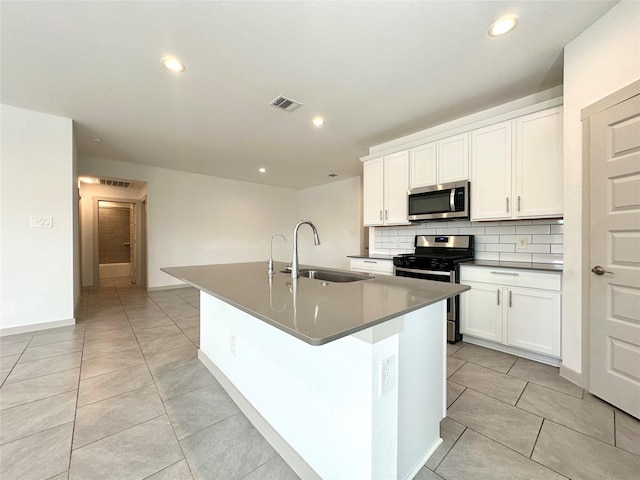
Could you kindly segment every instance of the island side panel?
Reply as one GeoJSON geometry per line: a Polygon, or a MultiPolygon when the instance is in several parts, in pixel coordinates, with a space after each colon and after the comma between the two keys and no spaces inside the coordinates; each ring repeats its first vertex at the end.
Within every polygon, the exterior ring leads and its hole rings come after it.
{"type": "Polygon", "coordinates": [[[374,370],[379,358],[397,353],[397,336],[372,345],[348,336],[322,346],[311,346],[203,292],[201,296],[201,350],[222,372],[254,407],[289,444],[321,477],[326,479],[361,478],[394,478],[397,471],[397,455],[393,439],[384,458],[377,458],[374,465],[373,452],[375,421],[386,423],[382,429],[397,436],[397,392],[380,403],[374,396],[374,370]],[[374,470],[384,468],[384,472],[374,470]]]}
{"type": "Polygon", "coordinates": [[[398,377],[399,391],[398,478],[413,478],[432,454],[442,442],[439,429],[440,423],[446,412],[446,301],[434,304],[404,315],[404,328],[399,335],[399,349],[400,353],[398,377]]]}

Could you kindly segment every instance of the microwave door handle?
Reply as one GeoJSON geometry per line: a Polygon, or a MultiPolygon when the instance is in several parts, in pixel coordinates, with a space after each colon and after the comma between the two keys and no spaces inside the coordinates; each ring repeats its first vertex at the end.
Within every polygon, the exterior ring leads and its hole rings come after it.
{"type": "Polygon", "coordinates": [[[451,189],[450,197],[449,202],[450,200],[450,210],[451,212],[455,212],[456,211],[455,202],[455,195],[456,189],[454,188],[451,189]]]}

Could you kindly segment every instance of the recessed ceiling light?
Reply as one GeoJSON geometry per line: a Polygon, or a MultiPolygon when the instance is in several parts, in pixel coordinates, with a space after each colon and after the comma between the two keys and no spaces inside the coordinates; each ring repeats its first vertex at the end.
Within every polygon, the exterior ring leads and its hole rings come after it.
{"type": "Polygon", "coordinates": [[[99,179],[95,178],[87,177],[79,177],[78,179],[81,183],[90,184],[97,184],[99,183],[99,179]]]}
{"type": "Polygon", "coordinates": [[[182,72],[185,70],[185,66],[176,58],[171,56],[167,56],[162,58],[162,62],[165,67],[170,70],[176,72],[182,72]]]}
{"type": "Polygon", "coordinates": [[[324,125],[325,121],[322,117],[316,117],[312,119],[312,124],[317,127],[324,125]]]}
{"type": "Polygon", "coordinates": [[[262,167],[257,170],[261,173],[266,173],[267,169],[266,171],[266,168],[262,167]]]}
{"type": "Polygon", "coordinates": [[[493,23],[490,28],[488,32],[489,36],[495,37],[503,35],[509,32],[514,29],[518,22],[518,17],[514,15],[508,15],[500,18],[493,23]]]}
{"type": "Polygon", "coordinates": [[[329,176],[327,177],[333,177],[331,178],[336,177],[339,175],[335,173],[331,173],[327,175],[329,176]]]}
{"type": "Polygon", "coordinates": [[[101,143],[102,141],[102,139],[97,137],[92,137],[92,141],[96,143],[101,143]]]}

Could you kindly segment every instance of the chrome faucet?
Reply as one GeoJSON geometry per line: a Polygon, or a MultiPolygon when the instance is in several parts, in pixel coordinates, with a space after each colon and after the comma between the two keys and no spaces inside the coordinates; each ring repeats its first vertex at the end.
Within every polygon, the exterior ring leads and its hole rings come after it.
{"type": "Polygon", "coordinates": [[[269,275],[274,273],[274,269],[272,252],[273,240],[274,238],[280,236],[278,237],[284,238],[283,239],[285,243],[287,242],[286,238],[283,234],[279,233],[275,233],[277,234],[272,235],[270,243],[270,255],[268,263],[268,271],[269,275]]]}
{"type": "Polygon", "coordinates": [[[294,280],[299,277],[299,260],[297,246],[297,236],[299,227],[304,224],[308,225],[312,228],[314,237],[314,244],[319,246],[320,242],[317,230],[314,224],[310,221],[306,220],[302,220],[296,224],[293,233],[293,253],[292,260],[290,266],[291,272],[291,276],[294,280]]]}

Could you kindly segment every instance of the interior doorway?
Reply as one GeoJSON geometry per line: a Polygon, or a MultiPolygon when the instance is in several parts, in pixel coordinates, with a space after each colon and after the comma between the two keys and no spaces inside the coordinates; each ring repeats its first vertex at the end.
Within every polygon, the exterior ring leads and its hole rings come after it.
{"type": "Polygon", "coordinates": [[[93,196],[93,288],[103,286],[131,286],[146,287],[146,197],[141,199],[114,198],[93,196]]]}
{"type": "Polygon", "coordinates": [[[134,203],[128,202],[117,202],[101,200],[98,203],[98,225],[99,279],[102,286],[105,279],[117,279],[122,282],[137,284],[135,263],[136,251],[135,247],[136,241],[136,221],[134,203]]]}

